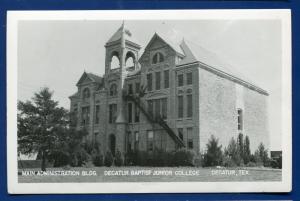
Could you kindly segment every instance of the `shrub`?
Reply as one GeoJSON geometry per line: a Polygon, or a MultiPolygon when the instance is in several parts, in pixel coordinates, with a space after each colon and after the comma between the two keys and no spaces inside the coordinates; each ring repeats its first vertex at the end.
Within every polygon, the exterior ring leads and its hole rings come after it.
{"type": "Polygon", "coordinates": [[[246,166],[249,167],[257,167],[257,164],[255,162],[251,162],[251,161],[247,163],[246,166]]]}
{"type": "Polygon", "coordinates": [[[198,167],[202,167],[201,166],[203,163],[203,158],[201,154],[199,153],[195,155],[194,160],[194,166],[198,167]]]}
{"type": "Polygon", "coordinates": [[[223,166],[228,167],[236,167],[237,165],[234,160],[230,157],[228,156],[224,156],[222,163],[223,166]]]}
{"type": "Polygon", "coordinates": [[[204,155],[204,162],[203,166],[217,166],[222,164],[222,160],[223,154],[222,149],[222,145],[219,146],[218,143],[218,139],[217,139],[212,135],[209,141],[206,145],[207,149],[207,151],[204,155]]]}
{"type": "Polygon", "coordinates": [[[68,153],[61,151],[54,151],[54,153],[53,151],[49,157],[49,160],[53,161],[53,167],[60,167],[68,165],[70,160],[70,157],[68,153]]]}
{"type": "Polygon", "coordinates": [[[194,166],[194,153],[192,151],[185,149],[181,149],[177,150],[174,154],[174,159],[173,157],[174,165],[177,166],[194,166]]]}
{"type": "Polygon", "coordinates": [[[104,165],[107,167],[111,167],[113,163],[113,156],[111,152],[112,151],[107,151],[105,155],[104,161],[104,165]]]}
{"type": "Polygon", "coordinates": [[[122,154],[119,150],[117,150],[114,161],[114,164],[119,167],[123,165],[124,164],[124,160],[122,154]]]}
{"type": "Polygon", "coordinates": [[[76,153],[77,162],[77,166],[82,166],[90,160],[91,160],[91,158],[89,154],[88,154],[84,148],[79,149],[76,153]]]}
{"type": "Polygon", "coordinates": [[[93,164],[98,167],[104,166],[103,165],[103,155],[100,153],[96,154],[93,158],[93,164]]]}

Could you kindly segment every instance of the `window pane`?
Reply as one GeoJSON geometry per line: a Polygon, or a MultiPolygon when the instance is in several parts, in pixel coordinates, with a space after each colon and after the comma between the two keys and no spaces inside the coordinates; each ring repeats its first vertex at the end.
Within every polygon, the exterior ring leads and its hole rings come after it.
{"type": "Polygon", "coordinates": [[[98,124],[100,119],[100,106],[98,105],[96,105],[95,118],[95,123],[98,124]]]}
{"type": "Polygon", "coordinates": [[[140,83],[136,83],[135,92],[136,93],[138,94],[140,90],[140,83]]]}
{"type": "Polygon", "coordinates": [[[152,115],[153,115],[153,101],[152,100],[148,100],[148,113],[152,115]]]}
{"type": "Polygon", "coordinates": [[[167,98],[163,98],[162,101],[162,117],[163,119],[167,119],[167,98]]]}
{"type": "Polygon", "coordinates": [[[147,74],[147,85],[148,91],[152,91],[152,74],[147,74]]]}
{"type": "Polygon", "coordinates": [[[187,128],[187,137],[188,141],[187,145],[189,149],[193,149],[193,128],[187,128]]]}
{"type": "Polygon", "coordinates": [[[156,72],[155,74],[156,80],[156,90],[159,90],[160,88],[161,77],[161,73],[160,72],[156,72]]]}
{"type": "Polygon", "coordinates": [[[128,103],[128,122],[131,123],[132,121],[132,103],[128,103]]]}
{"type": "Polygon", "coordinates": [[[158,54],[157,53],[153,56],[152,63],[155,64],[158,62],[158,54]]]}
{"type": "Polygon", "coordinates": [[[158,99],[154,100],[155,113],[155,117],[160,117],[160,99],[158,99]]]}
{"type": "Polygon", "coordinates": [[[190,73],[187,73],[187,78],[186,76],[187,81],[187,85],[191,85],[193,83],[193,79],[192,72],[188,72],[190,73]]]}
{"type": "Polygon", "coordinates": [[[193,115],[193,104],[192,95],[190,94],[188,95],[187,96],[187,117],[192,117],[193,115]]]}
{"type": "Polygon", "coordinates": [[[131,94],[129,95],[133,94],[133,88],[132,84],[128,84],[128,94],[131,94]]]}
{"type": "Polygon", "coordinates": [[[139,109],[137,105],[135,103],[135,122],[139,122],[139,109]]]}
{"type": "Polygon", "coordinates": [[[238,109],[238,130],[242,130],[243,128],[243,119],[242,115],[243,115],[242,109],[238,109]]]}
{"type": "Polygon", "coordinates": [[[183,118],[183,96],[178,96],[178,118],[183,118]]]}
{"type": "Polygon", "coordinates": [[[148,139],[147,137],[147,142],[148,148],[147,146],[148,151],[153,151],[153,139],[154,135],[153,137],[153,131],[147,131],[147,135],[148,139]]]}
{"type": "Polygon", "coordinates": [[[159,55],[159,62],[163,62],[164,61],[164,57],[162,53],[158,53],[159,55]]]}
{"type": "Polygon", "coordinates": [[[178,77],[178,86],[183,86],[183,74],[180,74],[176,77],[178,77]]]}
{"type": "Polygon", "coordinates": [[[164,73],[164,88],[169,88],[169,70],[165,70],[164,73]]]}

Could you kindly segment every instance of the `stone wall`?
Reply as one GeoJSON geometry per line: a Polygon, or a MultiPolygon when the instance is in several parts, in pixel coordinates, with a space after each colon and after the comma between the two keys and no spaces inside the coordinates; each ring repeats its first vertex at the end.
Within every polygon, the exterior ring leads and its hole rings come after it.
{"type": "Polygon", "coordinates": [[[235,85],[234,83],[213,73],[203,69],[199,67],[199,114],[200,122],[199,120],[200,134],[200,151],[206,151],[206,145],[212,134],[219,139],[219,143],[222,144],[223,149],[227,145],[232,137],[237,137],[237,123],[236,110],[235,103],[236,105],[235,85]]]}

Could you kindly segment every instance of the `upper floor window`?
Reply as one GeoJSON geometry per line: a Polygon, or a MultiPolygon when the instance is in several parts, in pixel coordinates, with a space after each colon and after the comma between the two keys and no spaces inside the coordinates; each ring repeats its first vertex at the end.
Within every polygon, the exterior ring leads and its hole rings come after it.
{"type": "Polygon", "coordinates": [[[131,94],[129,95],[133,94],[133,88],[132,84],[128,84],[128,94],[131,94]]]}
{"type": "Polygon", "coordinates": [[[186,100],[187,106],[187,117],[190,118],[193,116],[193,105],[192,94],[188,94],[187,97],[187,102],[186,100]]]}
{"type": "Polygon", "coordinates": [[[152,74],[150,73],[148,74],[147,75],[147,85],[148,91],[152,91],[152,74]]]}
{"type": "Polygon", "coordinates": [[[243,113],[242,109],[238,109],[237,111],[238,115],[238,129],[239,131],[243,130],[243,113]]]}
{"type": "Polygon", "coordinates": [[[165,70],[164,73],[164,88],[169,88],[169,70],[165,70]]]}
{"type": "Polygon", "coordinates": [[[98,105],[96,105],[95,112],[95,123],[98,124],[99,124],[100,120],[100,106],[98,105]]]}
{"type": "Polygon", "coordinates": [[[83,91],[83,99],[86,99],[90,97],[90,92],[89,88],[85,88],[83,91]]]}
{"type": "Polygon", "coordinates": [[[177,77],[177,86],[180,86],[178,87],[183,86],[183,74],[178,74],[177,77]]]}
{"type": "Polygon", "coordinates": [[[116,96],[117,94],[117,85],[116,84],[112,84],[110,87],[110,96],[116,96]]]}
{"type": "Polygon", "coordinates": [[[157,52],[157,54],[156,52],[152,58],[152,64],[156,64],[159,63],[164,62],[164,56],[161,52],[157,52]]]}
{"type": "Polygon", "coordinates": [[[115,123],[117,116],[117,104],[110,104],[109,107],[109,123],[115,123]]]}
{"type": "Polygon", "coordinates": [[[156,78],[155,83],[155,88],[156,90],[160,90],[161,77],[161,73],[160,72],[156,72],[155,75],[155,80],[156,78]]]}
{"type": "Polygon", "coordinates": [[[189,85],[193,84],[193,76],[192,72],[188,72],[186,75],[187,83],[187,85],[189,85]]]}

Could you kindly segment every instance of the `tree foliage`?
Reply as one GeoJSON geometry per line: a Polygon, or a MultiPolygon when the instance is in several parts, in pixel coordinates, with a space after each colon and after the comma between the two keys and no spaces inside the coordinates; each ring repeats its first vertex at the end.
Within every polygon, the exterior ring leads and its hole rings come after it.
{"type": "Polygon", "coordinates": [[[43,88],[37,93],[35,93],[31,101],[18,101],[18,114],[17,118],[18,122],[18,152],[24,154],[38,153],[41,154],[42,162],[42,170],[45,170],[46,166],[46,160],[49,155],[58,148],[57,145],[63,141],[65,131],[68,127],[68,118],[67,111],[63,108],[58,106],[58,102],[52,99],[53,93],[47,88],[43,88]]]}
{"type": "Polygon", "coordinates": [[[219,145],[218,139],[217,139],[212,135],[209,141],[206,145],[207,149],[207,151],[204,155],[204,166],[217,166],[222,164],[223,153],[222,150],[222,145],[219,145]]]}

